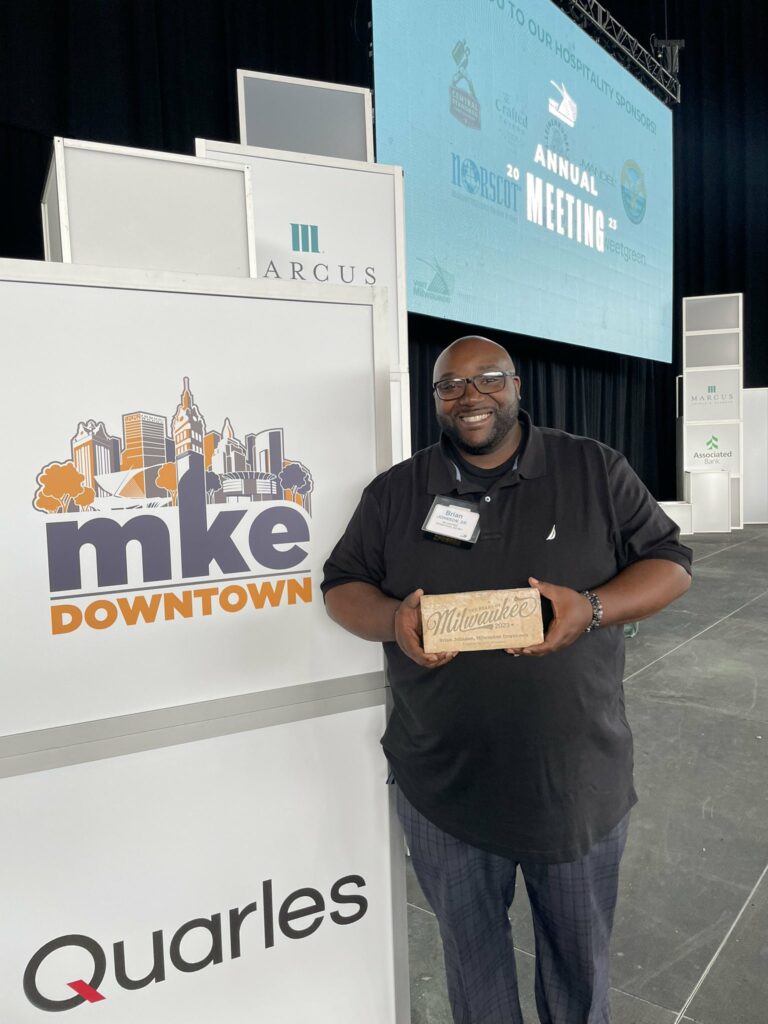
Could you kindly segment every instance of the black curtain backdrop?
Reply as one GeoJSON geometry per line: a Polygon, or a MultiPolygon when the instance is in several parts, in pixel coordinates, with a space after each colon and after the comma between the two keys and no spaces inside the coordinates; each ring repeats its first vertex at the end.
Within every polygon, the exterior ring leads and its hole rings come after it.
{"type": "MultiPolygon", "coordinates": [[[[524,403],[537,422],[597,437],[625,453],[657,498],[675,497],[674,383],[680,360],[680,300],[685,295],[740,291],[745,293],[745,386],[768,386],[768,287],[768,197],[764,184],[768,145],[768,79],[764,66],[768,27],[755,0],[650,0],[605,0],[609,11],[645,45],[651,34],[687,41],[681,56],[682,103],[674,112],[675,225],[673,363],[662,364],[415,315],[409,317],[414,449],[435,439],[429,390],[432,363],[442,347],[453,338],[476,330],[501,342],[514,356],[523,379],[524,403]]],[[[0,0],[0,257],[39,259],[43,257],[39,202],[54,135],[192,154],[195,136],[232,141],[237,139],[236,67],[372,87],[372,65],[369,57],[371,0],[0,0]]]]}

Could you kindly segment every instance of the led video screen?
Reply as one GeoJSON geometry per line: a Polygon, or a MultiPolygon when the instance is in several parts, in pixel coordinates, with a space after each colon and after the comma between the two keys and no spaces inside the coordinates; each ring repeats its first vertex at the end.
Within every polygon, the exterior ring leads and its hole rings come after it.
{"type": "Polygon", "coordinates": [[[411,311],[578,345],[665,361],[671,361],[672,301],[672,119],[670,110],[549,0],[527,0],[522,6],[505,0],[373,0],[377,161],[402,165],[405,170],[408,306],[411,311]]]}

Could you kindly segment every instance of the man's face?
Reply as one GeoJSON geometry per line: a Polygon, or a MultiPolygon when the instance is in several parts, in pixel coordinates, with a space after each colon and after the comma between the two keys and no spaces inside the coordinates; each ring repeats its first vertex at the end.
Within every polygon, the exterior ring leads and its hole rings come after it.
{"type": "MultiPolygon", "coordinates": [[[[463,397],[445,402],[435,394],[436,414],[439,425],[459,450],[471,455],[489,454],[501,447],[517,424],[519,405],[520,379],[516,377],[505,377],[504,389],[491,394],[480,394],[472,384],[467,384],[463,397]]],[[[498,346],[482,339],[472,338],[449,347],[439,357],[435,366],[434,381],[451,378],[468,378],[493,370],[514,371],[514,367],[508,355],[498,346]]]]}

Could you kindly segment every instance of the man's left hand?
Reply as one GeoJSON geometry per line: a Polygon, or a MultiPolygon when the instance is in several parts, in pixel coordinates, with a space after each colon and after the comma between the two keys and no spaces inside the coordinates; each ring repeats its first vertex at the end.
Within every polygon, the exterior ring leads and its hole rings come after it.
{"type": "Polygon", "coordinates": [[[551,602],[554,615],[542,643],[520,649],[506,649],[506,653],[517,655],[541,656],[561,650],[572,644],[587,628],[590,624],[593,612],[591,603],[584,595],[570,588],[540,581],[531,577],[529,583],[551,602]]]}

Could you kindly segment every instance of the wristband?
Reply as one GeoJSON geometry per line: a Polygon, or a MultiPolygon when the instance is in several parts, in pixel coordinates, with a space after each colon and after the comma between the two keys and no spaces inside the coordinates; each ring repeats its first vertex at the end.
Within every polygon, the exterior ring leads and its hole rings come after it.
{"type": "Polygon", "coordinates": [[[599,597],[594,593],[588,590],[580,592],[589,600],[592,607],[592,620],[586,628],[584,632],[588,633],[600,627],[603,615],[603,607],[599,597]]]}

